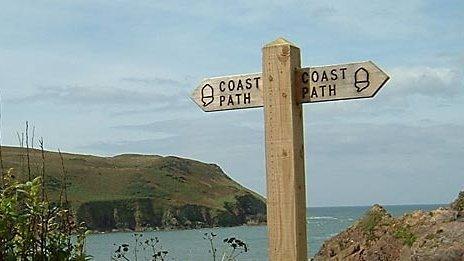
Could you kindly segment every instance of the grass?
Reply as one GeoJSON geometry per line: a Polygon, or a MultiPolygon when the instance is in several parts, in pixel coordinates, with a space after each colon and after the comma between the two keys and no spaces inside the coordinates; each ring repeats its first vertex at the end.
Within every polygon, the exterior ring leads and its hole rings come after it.
{"type": "MultiPolygon", "coordinates": [[[[232,201],[236,195],[242,195],[251,191],[249,191],[223,173],[218,166],[187,159],[172,157],[164,157],[153,155],[120,155],[112,157],[101,157],[89,155],[62,153],[64,166],[66,167],[67,175],[68,198],[73,207],[77,207],[87,202],[121,200],[137,198],[151,198],[158,205],[177,205],[194,204],[215,209],[223,209],[224,202],[232,201]]],[[[59,182],[61,178],[62,168],[60,156],[57,152],[45,151],[47,179],[47,189],[51,200],[59,200],[59,182]]],[[[18,170],[25,170],[20,174],[22,179],[27,179],[28,172],[24,161],[21,157],[26,154],[26,148],[8,147],[3,147],[2,154],[5,168],[14,168],[18,170]]],[[[30,149],[30,165],[32,169],[39,168],[41,161],[41,154],[39,150],[30,149]]]]}

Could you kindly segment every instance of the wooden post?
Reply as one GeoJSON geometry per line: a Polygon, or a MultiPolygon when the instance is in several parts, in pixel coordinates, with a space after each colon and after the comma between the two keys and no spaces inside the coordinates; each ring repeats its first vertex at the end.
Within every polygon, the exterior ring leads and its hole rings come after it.
{"type": "Polygon", "coordinates": [[[296,70],[301,67],[299,48],[283,38],[279,38],[263,47],[263,85],[265,130],[266,163],[267,185],[267,218],[269,245],[269,261],[298,261],[307,260],[306,214],[304,152],[302,112],[302,106],[300,102],[300,94],[296,87],[296,70]]]}

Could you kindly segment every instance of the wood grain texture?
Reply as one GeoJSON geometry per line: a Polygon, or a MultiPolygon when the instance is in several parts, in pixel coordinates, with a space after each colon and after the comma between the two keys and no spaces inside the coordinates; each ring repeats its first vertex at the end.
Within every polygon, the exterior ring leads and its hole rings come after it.
{"type": "Polygon", "coordinates": [[[303,124],[302,105],[298,102],[299,96],[295,82],[296,72],[300,67],[300,49],[284,39],[281,38],[263,47],[263,67],[265,134],[266,158],[267,190],[267,216],[269,247],[269,260],[275,261],[292,260],[298,261],[307,260],[305,182],[303,124]]]}

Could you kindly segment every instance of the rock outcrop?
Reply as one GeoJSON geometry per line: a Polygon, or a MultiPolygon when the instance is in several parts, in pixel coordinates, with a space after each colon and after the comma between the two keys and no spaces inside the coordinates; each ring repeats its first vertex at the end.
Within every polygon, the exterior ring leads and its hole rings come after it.
{"type": "Polygon", "coordinates": [[[416,211],[397,218],[392,217],[382,206],[375,205],[358,221],[351,227],[325,242],[313,260],[364,260],[368,261],[383,260],[409,260],[418,261],[427,260],[460,261],[464,260],[464,192],[461,192],[458,198],[448,208],[439,208],[430,212],[416,211]]]}
{"type": "Polygon", "coordinates": [[[250,193],[235,197],[235,201],[225,202],[223,209],[217,209],[206,206],[191,204],[187,204],[180,206],[174,206],[158,205],[154,203],[152,199],[145,198],[121,200],[87,202],[79,207],[77,213],[78,220],[86,222],[87,227],[94,231],[122,231],[126,230],[133,231],[153,230],[162,229],[189,229],[221,226],[222,227],[262,224],[266,222],[266,207],[265,202],[250,193]]]}

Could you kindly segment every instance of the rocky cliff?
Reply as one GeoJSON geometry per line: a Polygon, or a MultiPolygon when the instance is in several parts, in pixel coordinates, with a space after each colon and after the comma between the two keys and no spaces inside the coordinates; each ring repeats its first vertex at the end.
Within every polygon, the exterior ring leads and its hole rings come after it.
{"type": "Polygon", "coordinates": [[[464,192],[461,192],[458,197],[449,207],[437,209],[429,212],[417,211],[395,219],[381,206],[375,205],[357,222],[351,227],[334,237],[326,241],[313,260],[364,260],[368,261],[383,260],[412,260],[416,261],[429,260],[453,260],[460,261],[464,260],[464,192]]]}
{"type": "Polygon", "coordinates": [[[97,231],[116,231],[127,230],[140,231],[148,229],[174,229],[236,226],[245,224],[250,225],[262,224],[266,222],[266,207],[263,201],[250,193],[238,196],[233,200],[224,204],[223,209],[210,207],[196,204],[187,204],[175,206],[169,205],[160,206],[152,198],[137,198],[122,200],[98,201],[86,202],[78,207],[77,215],[79,220],[86,222],[88,228],[97,231]]]}

